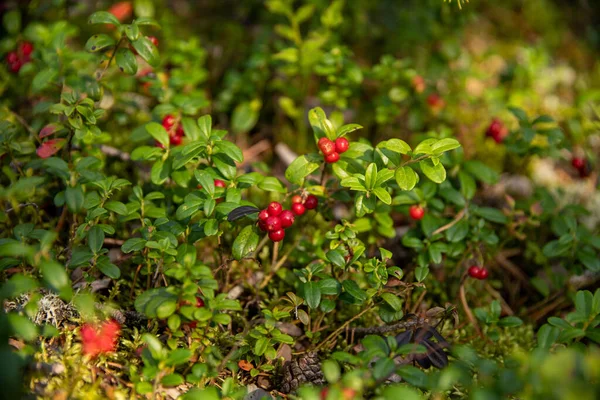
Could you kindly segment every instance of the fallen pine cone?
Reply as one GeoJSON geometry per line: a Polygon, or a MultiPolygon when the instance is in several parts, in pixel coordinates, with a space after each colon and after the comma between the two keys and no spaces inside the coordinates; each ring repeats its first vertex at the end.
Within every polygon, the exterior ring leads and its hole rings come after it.
{"type": "Polygon", "coordinates": [[[281,393],[289,393],[297,390],[300,385],[307,383],[312,384],[317,386],[326,384],[322,372],[319,358],[316,353],[306,353],[287,362],[283,366],[283,376],[281,384],[281,393]]]}

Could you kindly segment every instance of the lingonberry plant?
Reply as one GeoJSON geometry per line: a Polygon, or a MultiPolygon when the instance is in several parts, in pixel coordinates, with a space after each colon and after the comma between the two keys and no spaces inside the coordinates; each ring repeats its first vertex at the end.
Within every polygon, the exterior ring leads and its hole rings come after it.
{"type": "Polygon", "coordinates": [[[495,28],[518,29],[503,18],[490,26],[480,24],[499,10],[524,24],[535,11],[537,23],[528,30],[553,37],[576,12],[560,13],[550,0],[535,0],[519,6],[458,1],[458,8],[444,1],[372,2],[270,0],[266,2],[164,2],[140,0],[91,4],[87,2],[10,2],[3,6],[0,46],[0,301],[0,397],[204,399],[285,398],[315,400],[455,398],[595,398],[600,383],[600,290],[587,291],[600,280],[600,195],[598,190],[599,116],[593,69],[572,69],[555,41],[539,45],[516,44],[495,28]],[[500,39],[482,41],[479,31],[500,39]]]}

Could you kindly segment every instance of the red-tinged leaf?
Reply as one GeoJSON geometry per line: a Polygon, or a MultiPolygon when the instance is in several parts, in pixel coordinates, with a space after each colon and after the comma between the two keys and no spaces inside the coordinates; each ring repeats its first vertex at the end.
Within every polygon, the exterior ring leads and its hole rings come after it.
{"type": "Polygon", "coordinates": [[[44,159],[50,157],[59,151],[66,143],[66,139],[61,138],[59,139],[52,139],[45,142],[39,147],[36,152],[39,157],[44,159]]]}
{"type": "Polygon", "coordinates": [[[53,123],[47,125],[43,128],[42,129],[39,134],[39,138],[44,138],[49,136],[53,134],[60,129],[60,125],[53,123]]]}

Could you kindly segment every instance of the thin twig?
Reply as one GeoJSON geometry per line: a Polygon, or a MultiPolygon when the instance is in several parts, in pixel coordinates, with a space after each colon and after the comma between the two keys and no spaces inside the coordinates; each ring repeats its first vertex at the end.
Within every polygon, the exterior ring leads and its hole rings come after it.
{"type": "Polygon", "coordinates": [[[374,305],[371,305],[347,321],[341,326],[332,333],[316,347],[314,351],[318,350],[326,344],[332,339],[340,334],[347,327],[350,323],[359,318],[363,315],[369,311],[373,309],[374,305]]]}
{"type": "Polygon", "coordinates": [[[481,336],[482,333],[480,329],[476,319],[473,314],[468,304],[466,297],[464,283],[464,279],[460,286],[459,294],[460,300],[466,315],[471,323],[474,327],[478,334],[481,336]]]}
{"type": "Polygon", "coordinates": [[[435,230],[432,234],[432,236],[433,236],[442,232],[450,228],[460,221],[463,218],[466,213],[466,207],[459,212],[451,222],[435,230]]]}

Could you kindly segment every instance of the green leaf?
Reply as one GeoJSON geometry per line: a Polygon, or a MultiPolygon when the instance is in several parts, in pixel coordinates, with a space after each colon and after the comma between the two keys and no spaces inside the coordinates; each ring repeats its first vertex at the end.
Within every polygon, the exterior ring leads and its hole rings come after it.
{"type": "Polygon", "coordinates": [[[125,253],[129,253],[133,251],[139,251],[145,248],[146,240],[142,238],[131,238],[124,242],[121,248],[121,250],[125,253]]]}
{"type": "Polygon", "coordinates": [[[497,182],[499,178],[498,173],[483,163],[479,161],[475,160],[469,160],[464,163],[463,166],[467,172],[468,172],[472,175],[477,179],[485,183],[489,184],[493,184],[497,182]]]}
{"type": "Polygon", "coordinates": [[[182,348],[178,348],[171,351],[168,356],[166,360],[166,364],[170,366],[176,366],[184,364],[188,362],[191,358],[193,354],[192,350],[182,348]]]}
{"type": "Polygon", "coordinates": [[[241,150],[238,146],[231,142],[225,140],[217,142],[216,147],[223,153],[229,156],[230,158],[239,163],[243,162],[243,154],[241,150]]]}
{"type": "Polygon", "coordinates": [[[70,289],[70,284],[69,279],[64,266],[56,262],[57,261],[48,260],[40,262],[40,269],[44,280],[48,286],[57,291],[62,292],[66,290],[70,289]]]}
{"type": "Polygon", "coordinates": [[[235,108],[232,115],[231,122],[232,131],[236,133],[245,133],[250,131],[256,124],[258,120],[260,111],[262,104],[259,99],[254,99],[256,100],[249,101],[238,104],[235,108]]]}
{"type": "Polygon", "coordinates": [[[342,282],[342,284],[344,291],[354,298],[362,302],[367,299],[367,295],[366,292],[359,288],[358,284],[355,282],[351,280],[346,280],[342,282]]]}
{"type": "Polygon", "coordinates": [[[34,341],[39,335],[37,327],[31,320],[25,316],[14,313],[9,313],[7,316],[7,321],[11,331],[16,336],[26,341],[34,341]]]}
{"type": "Polygon", "coordinates": [[[169,135],[165,128],[160,124],[155,122],[151,122],[145,125],[146,130],[153,138],[166,147],[168,147],[170,142],[169,141],[169,135]]]}
{"type": "Polygon", "coordinates": [[[116,62],[118,66],[121,71],[127,74],[132,75],[136,73],[138,69],[138,65],[135,56],[131,50],[127,48],[118,48],[116,55],[116,62]]]}
{"type": "Polygon", "coordinates": [[[128,213],[127,207],[122,202],[114,201],[109,201],[104,204],[104,208],[105,208],[120,215],[127,215],[128,213]]]}
{"type": "Polygon", "coordinates": [[[388,292],[385,292],[381,294],[382,299],[388,304],[396,311],[402,311],[402,300],[397,296],[393,294],[388,292]]]}
{"type": "Polygon", "coordinates": [[[322,295],[338,295],[341,291],[341,286],[339,282],[335,279],[331,278],[327,278],[327,279],[320,280],[318,283],[322,295]]]}
{"type": "Polygon", "coordinates": [[[135,23],[128,25],[125,28],[125,33],[128,39],[131,41],[138,39],[140,32],[139,26],[135,23]]]}
{"type": "Polygon", "coordinates": [[[364,128],[360,125],[356,124],[346,124],[337,129],[336,133],[337,137],[342,137],[353,131],[364,128]]]}
{"type": "Polygon", "coordinates": [[[211,135],[212,131],[212,119],[210,115],[204,115],[198,119],[198,125],[200,129],[200,131],[203,137],[207,140],[208,140],[211,135]]]}
{"type": "Polygon", "coordinates": [[[266,337],[260,337],[255,344],[253,353],[258,356],[262,356],[265,352],[270,344],[270,340],[266,337]]]}
{"type": "Polygon", "coordinates": [[[304,292],[304,298],[308,306],[312,309],[316,309],[319,305],[321,298],[321,291],[319,286],[317,282],[311,282],[307,282],[303,284],[304,292]]]}
{"type": "Polygon", "coordinates": [[[96,225],[92,226],[88,233],[88,244],[93,253],[98,253],[103,245],[105,237],[104,232],[100,226],[96,225]]]}
{"type": "Polygon", "coordinates": [[[468,200],[472,199],[474,197],[476,190],[476,183],[473,177],[465,171],[461,170],[458,175],[460,184],[460,191],[463,196],[468,200]]]}
{"type": "Polygon", "coordinates": [[[308,114],[310,123],[317,138],[324,137],[324,136],[332,140],[336,140],[336,133],[332,123],[326,118],[326,115],[322,108],[317,107],[310,110],[308,114]]]}
{"type": "Polygon", "coordinates": [[[327,259],[331,262],[338,267],[342,267],[346,265],[346,261],[345,261],[344,257],[339,250],[335,249],[333,250],[329,250],[326,254],[327,259]]]}
{"type": "Polygon", "coordinates": [[[145,36],[140,36],[138,39],[131,42],[134,48],[140,56],[143,59],[147,62],[152,66],[157,66],[159,62],[159,56],[158,51],[154,44],[145,36]]]}
{"type": "Polygon", "coordinates": [[[501,210],[495,208],[489,207],[478,207],[473,210],[475,214],[489,221],[501,224],[506,224],[508,221],[508,219],[501,210]]]}
{"type": "Polygon", "coordinates": [[[89,24],[111,24],[117,26],[121,25],[118,19],[112,14],[108,12],[104,11],[98,11],[93,13],[90,17],[88,21],[89,24]]]}
{"type": "Polygon", "coordinates": [[[3,25],[8,33],[12,35],[16,35],[20,32],[21,28],[21,14],[17,8],[5,12],[3,16],[3,25]]]}
{"type": "Polygon", "coordinates": [[[581,290],[576,293],[575,300],[575,306],[577,311],[587,318],[589,318],[592,311],[593,296],[591,292],[587,290],[581,290]]]}
{"type": "Polygon", "coordinates": [[[237,236],[233,243],[232,250],[232,255],[236,260],[240,260],[245,257],[249,254],[256,250],[259,241],[259,237],[254,230],[252,226],[246,226],[237,236]]]}
{"type": "Polygon", "coordinates": [[[281,193],[286,193],[287,191],[286,187],[277,178],[273,177],[265,177],[258,185],[259,188],[266,191],[269,191],[281,193]]]}
{"type": "Polygon", "coordinates": [[[446,178],[446,171],[443,165],[439,162],[436,166],[431,159],[426,159],[419,162],[422,172],[432,181],[436,183],[442,183],[446,178]]]}
{"type": "Polygon", "coordinates": [[[385,188],[378,187],[378,188],[373,189],[373,192],[384,204],[389,205],[391,204],[392,200],[391,196],[385,188]]]}
{"type": "Polygon", "coordinates": [[[38,93],[50,85],[55,79],[57,75],[57,71],[52,68],[46,68],[37,73],[33,79],[31,84],[31,88],[33,93],[38,93]]]}
{"type": "Polygon", "coordinates": [[[447,151],[449,151],[457,148],[461,146],[459,142],[455,139],[451,138],[444,138],[432,144],[431,147],[432,151],[438,156],[447,151]]]}
{"type": "Polygon", "coordinates": [[[539,329],[537,333],[537,337],[538,347],[546,349],[549,349],[558,339],[560,332],[558,328],[545,324],[539,329]]]}
{"type": "Polygon", "coordinates": [[[387,149],[397,153],[403,154],[407,154],[411,151],[411,147],[404,141],[400,139],[391,139],[381,143],[376,147],[379,147],[387,149]]]}
{"type": "Polygon", "coordinates": [[[234,161],[228,155],[221,153],[216,153],[213,158],[213,162],[221,174],[226,178],[230,180],[235,179],[237,172],[237,168],[234,161]]]}
{"type": "Polygon", "coordinates": [[[396,366],[393,360],[389,358],[385,357],[379,359],[372,368],[373,378],[379,380],[383,380],[394,372],[396,366]]]}
{"type": "Polygon", "coordinates": [[[76,213],[81,210],[84,202],[84,194],[82,189],[80,185],[73,187],[67,187],[65,191],[65,198],[67,206],[71,212],[76,213]]]}
{"type": "Polygon", "coordinates": [[[97,258],[96,264],[97,268],[105,275],[113,279],[118,279],[120,276],[120,269],[116,265],[112,264],[107,256],[101,256],[97,258]]]}
{"type": "Polygon", "coordinates": [[[211,175],[207,172],[203,170],[197,170],[193,172],[196,179],[202,187],[202,190],[206,190],[210,197],[214,197],[215,191],[214,180],[211,175]]]}
{"type": "Polygon", "coordinates": [[[168,179],[171,172],[171,162],[168,158],[167,161],[159,160],[155,162],[151,170],[151,180],[153,184],[160,185],[168,179]]]}
{"type": "Polygon", "coordinates": [[[412,190],[415,186],[418,181],[418,176],[416,172],[412,168],[405,166],[406,167],[401,167],[396,170],[395,178],[399,186],[402,190],[412,190]]]}
{"type": "Polygon", "coordinates": [[[508,107],[508,110],[519,120],[520,124],[528,123],[528,117],[525,111],[520,108],[516,107],[508,107]]]}
{"type": "Polygon", "coordinates": [[[288,167],[285,172],[285,176],[288,181],[294,184],[301,186],[304,184],[304,179],[320,167],[322,163],[322,158],[315,154],[308,154],[297,157],[288,167]]]}
{"type": "Polygon", "coordinates": [[[377,175],[377,167],[375,163],[370,163],[366,170],[365,175],[365,186],[368,190],[372,190],[375,186],[377,175]]]}
{"type": "Polygon", "coordinates": [[[180,374],[176,373],[172,373],[167,375],[162,378],[161,383],[164,386],[173,386],[171,387],[182,385],[185,381],[185,379],[180,374]]]}
{"type": "Polygon", "coordinates": [[[85,49],[90,52],[97,52],[102,51],[106,49],[115,45],[115,40],[111,37],[105,34],[97,34],[89,38],[85,45],[85,49]]]}

